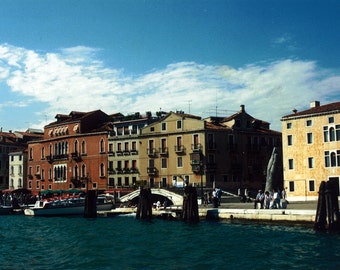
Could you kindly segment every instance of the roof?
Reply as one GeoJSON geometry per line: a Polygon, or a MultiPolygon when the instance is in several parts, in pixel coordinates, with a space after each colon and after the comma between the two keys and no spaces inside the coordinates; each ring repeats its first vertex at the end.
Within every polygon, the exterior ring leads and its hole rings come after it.
{"type": "Polygon", "coordinates": [[[318,114],[330,113],[334,113],[335,112],[340,113],[340,102],[336,102],[332,103],[320,106],[313,107],[306,110],[300,111],[301,112],[296,111],[295,113],[287,115],[282,117],[282,119],[287,118],[289,118],[299,116],[308,116],[318,114]]]}

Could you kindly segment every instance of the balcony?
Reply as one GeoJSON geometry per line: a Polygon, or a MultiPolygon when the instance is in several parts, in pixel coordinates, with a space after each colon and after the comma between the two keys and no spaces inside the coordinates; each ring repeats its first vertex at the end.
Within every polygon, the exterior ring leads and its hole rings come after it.
{"type": "Polygon", "coordinates": [[[78,178],[80,177],[75,176],[73,177],[71,177],[71,181],[73,184],[75,188],[80,187],[82,183],[82,181],[78,178]]]}
{"type": "Polygon", "coordinates": [[[128,168],[124,168],[123,170],[123,174],[129,174],[130,173],[130,169],[128,168]]]}
{"type": "Polygon", "coordinates": [[[109,168],[108,171],[109,176],[110,175],[115,174],[115,170],[113,168],[109,168]]]}
{"type": "Polygon", "coordinates": [[[54,155],[53,158],[54,161],[61,160],[67,160],[68,158],[68,154],[61,154],[57,155],[54,155]]]}
{"type": "Polygon", "coordinates": [[[123,169],[121,168],[116,168],[116,173],[119,174],[123,174],[123,169]]]}
{"type": "Polygon", "coordinates": [[[176,153],[179,154],[185,154],[185,147],[182,145],[175,145],[174,148],[176,153]]]}
{"type": "Polygon", "coordinates": [[[147,151],[148,156],[151,157],[156,157],[156,155],[157,153],[155,148],[148,148],[147,151]]]}
{"type": "Polygon", "coordinates": [[[130,151],[128,150],[124,150],[123,153],[124,156],[126,156],[130,155],[130,151]]]}
{"type": "Polygon", "coordinates": [[[76,152],[72,152],[71,155],[72,160],[77,161],[81,160],[81,157],[77,151],[76,152]]]}
{"type": "Polygon", "coordinates": [[[134,174],[139,173],[138,169],[136,168],[131,168],[130,171],[131,174],[134,174]]]}
{"type": "Polygon", "coordinates": [[[199,143],[195,144],[193,144],[192,143],[191,148],[193,152],[198,152],[202,151],[202,147],[203,148],[201,144],[199,143]]]}
{"type": "Polygon", "coordinates": [[[131,153],[131,155],[138,155],[138,151],[135,149],[134,149],[130,151],[131,153]]]}
{"type": "Polygon", "coordinates": [[[123,151],[119,150],[117,152],[116,150],[116,155],[119,156],[123,156],[123,151]]]}
{"type": "Polygon", "coordinates": [[[47,157],[46,155],[46,158],[49,163],[53,163],[53,156],[52,155],[48,155],[47,157]]]}
{"type": "Polygon", "coordinates": [[[115,156],[115,154],[112,150],[108,152],[108,155],[111,156],[115,156]]]}
{"type": "Polygon", "coordinates": [[[168,147],[164,147],[159,149],[159,154],[162,156],[168,156],[168,147]]]}
{"type": "Polygon", "coordinates": [[[158,170],[154,167],[148,167],[147,170],[148,175],[151,176],[156,176],[158,174],[158,170]]]}

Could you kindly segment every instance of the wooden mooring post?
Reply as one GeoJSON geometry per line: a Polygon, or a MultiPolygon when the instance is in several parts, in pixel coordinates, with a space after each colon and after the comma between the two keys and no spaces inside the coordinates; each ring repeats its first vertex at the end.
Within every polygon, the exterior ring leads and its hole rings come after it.
{"type": "Polygon", "coordinates": [[[196,188],[191,186],[186,185],[184,189],[183,205],[183,209],[182,218],[184,221],[197,222],[199,221],[198,209],[197,192],[196,188]]]}
{"type": "Polygon", "coordinates": [[[329,182],[322,181],[320,185],[316,216],[314,228],[317,230],[340,230],[339,202],[338,204],[339,189],[338,185],[336,185],[334,181],[327,181],[329,182]]]}
{"type": "Polygon", "coordinates": [[[97,199],[97,195],[95,190],[89,190],[86,195],[85,202],[84,213],[84,217],[89,218],[93,218],[97,217],[97,204],[96,206],[97,199]]]}
{"type": "Polygon", "coordinates": [[[140,189],[139,202],[137,207],[136,218],[139,219],[151,219],[152,217],[152,196],[151,189],[149,188],[145,188],[145,189],[141,187],[140,189]]]}

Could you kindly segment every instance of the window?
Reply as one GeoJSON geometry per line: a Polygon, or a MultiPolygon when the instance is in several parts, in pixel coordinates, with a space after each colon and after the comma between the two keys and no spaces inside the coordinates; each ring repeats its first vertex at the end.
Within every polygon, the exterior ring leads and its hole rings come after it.
{"type": "Polygon", "coordinates": [[[290,192],[294,192],[295,190],[294,181],[289,181],[289,190],[290,192]]]}
{"type": "Polygon", "coordinates": [[[161,163],[161,168],[167,168],[167,159],[166,158],[162,158],[161,163]]]}
{"type": "Polygon", "coordinates": [[[46,148],[42,147],[41,152],[41,159],[45,159],[45,149],[46,148]]]}
{"type": "Polygon", "coordinates": [[[113,153],[113,145],[111,142],[109,145],[109,153],[113,153]]]}
{"type": "Polygon", "coordinates": [[[312,144],[313,142],[313,134],[311,133],[307,133],[307,142],[308,144],[312,144]]]}
{"type": "Polygon", "coordinates": [[[108,185],[110,187],[114,187],[115,183],[114,178],[109,178],[108,185]]]}
{"type": "Polygon", "coordinates": [[[328,128],[329,127],[325,126],[323,127],[324,141],[324,142],[328,142],[329,141],[329,137],[328,128]]]}
{"type": "Polygon", "coordinates": [[[287,137],[288,145],[292,145],[293,144],[292,140],[292,138],[293,140],[292,135],[288,135],[287,137]]]}
{"type": "Polygon", "coordinates": [[[329,123],[334,123],[334,117],[329,117],[328,120],[329,123]]]}
{"type": "Polygon", "coordinates": [[[181,129],[182,127],[182,122],[183,121],[179,120],[177,122],[177,129],[181,129]]]}
{"type": "Polygon", "coordinates": [[[166,123],[163,122],[161,125],[161,127],[162,131],[166,131],[166,123]]]}
{"type": "Polygon", "coordinates": [[[105,143],[103,139],[101,139],[100,142],[100,153],[105,153],[105,143]]]}
{"type": "Polygon", "coordinates": [[[105,171],[105,167],[104,163],[101,163],[100,166],[100,175],[98,176],[103,177],[105,176],[105,172],[103,171],[105,171]]]}
{"type": "Polygon", "coordinates": [[[82,141],[81,148],[81,154],[84,155],[86,154],[86,142],[84,141],[82,141]]]}
{"type": "Polygon", "coordinates": [[[306,126],[312,126],[312,120],[307,120],[306,122],[306,126]]]}
{"type": "Polygon", "coordinates": [[[339,141],[340,141],[340,125],[336,125],[335,127],[336,131],[336,140],[339,141]]]}
{"type": "Polygon", "coordinates": [[[289,165],[289,169],[291,170],[294,169],[294,164],[293,159],[289,159],[288,161],[289,165]]]}
{"type": "Polygon", "coordinates": [[[308,160],[308,168],[314,168],[314,158],[313,157],[309,157],[308,160]]]}
{"type": "Polygon", "coordinates": [[[81,168],[81,177],[84,178],[86,177],[86,166],[84,163],[81,168]]]}
{"type": "Polygon", "coordinates": [[[31,147],[29,150],[29,159],[32,160],[33,158],[33,150],[31,147]]]}
{"type": "Polygon", "coordinates": [[[14,175],[14,166],[11,166],[10,169],[10,174],[13,175],[14,175]]]}
{"type": "Polygon", "coordinates": [[[92,184],[92,188],[95,189],[97,189],[97,182],[93,182],[92,184]]]}
{"type": "Polygon", "coordinates": [[[127,186],[129,186],[129,177],[125,177],[124,181],[124,185],[127,186]]]}
{"type": "Polygon", "coordinates": [[[335,151],[337,152],[332,151],[332,152],[329,151],[325,151],[325,167],[333,167],[340,166],[340,150],[335,151]]]}
{"type": "Polygon", "coordinates": [[[314,192],[315,190],[315,181],[313,180],[309,180],[309,184],[308,187],[309,185],[309,190],[310,192],[314,192]]]}
{"type": "Polygon", "coordinates": [[[183,164],[182,157],[177,157],[177,167],[183,167],[183,164]]]}
{"type": "Polygon", "coordinates": [[[329,140],[331,141],[335,141],[335,131],[334,127],[331,127],[329,130],[329,140]]]}
{"type": "Polygon", "coordinates": [[[292,127],[292,123],[288,122],[290,123],[287,123],[287,129],[291,129],[292,127]]]}

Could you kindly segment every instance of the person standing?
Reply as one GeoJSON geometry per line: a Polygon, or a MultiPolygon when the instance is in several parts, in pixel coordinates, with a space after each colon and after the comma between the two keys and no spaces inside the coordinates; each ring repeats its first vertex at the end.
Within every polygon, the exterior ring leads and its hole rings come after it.
{"type": "Polygon", "coordinates": [[[281,209],[280,198],[280,196],[277,190],[275,189],[273,189],[273,208],[277,209],[281,209]]]}

